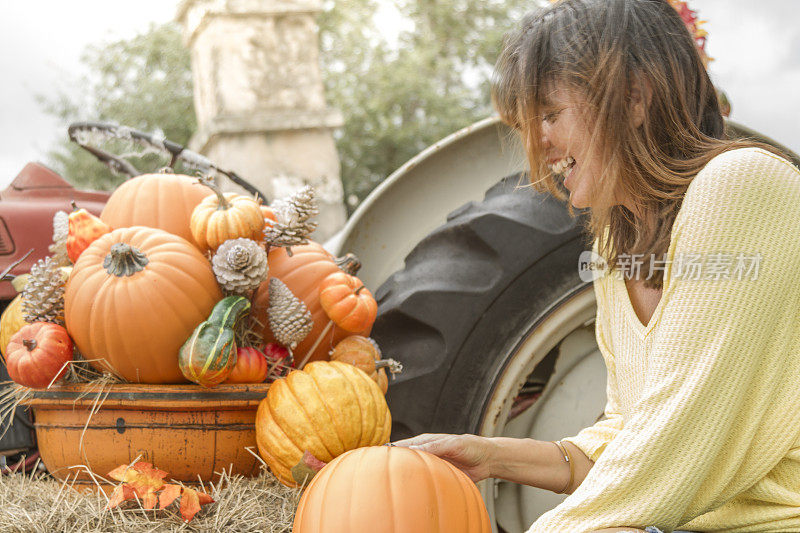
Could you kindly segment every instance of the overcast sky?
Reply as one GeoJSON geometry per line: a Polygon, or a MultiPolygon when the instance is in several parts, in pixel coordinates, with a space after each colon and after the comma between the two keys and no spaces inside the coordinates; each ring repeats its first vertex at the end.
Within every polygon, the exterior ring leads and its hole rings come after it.
{"type": "MultiPolygon", "coordinates": [[[[172,19],[178,0],[138,0],[134,2],[99,0],[0,0],[0,136],[0,188],[4,187],[28,161],[43,160],[47,150],[57,138],[66,136],[66,128],[42,112],[33,94],[53,95],[63,81],[80,73],[80,54],[87,44],[129,37],[147,29],[151,22],[165,22],[172,19]]],[[[795,0],[691,0],[690,4],[708,24],[709,39],[707,49],[714,60],[709,67],[714,81],[728,93],[733,105],[733,118],[778,140],[800,153],[800,45],[799,2],[795,0]]]]}

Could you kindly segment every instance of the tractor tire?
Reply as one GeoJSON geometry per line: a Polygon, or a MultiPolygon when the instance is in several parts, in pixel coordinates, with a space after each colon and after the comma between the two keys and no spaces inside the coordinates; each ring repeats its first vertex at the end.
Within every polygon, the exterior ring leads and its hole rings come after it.
{"type": "Polygon", "coordinates": [[[427,432],[477,433],[486,414],[487,402],[514,349],[558,301],[587,287],[578,274],[578,259],[581,252],[591,247],[582,229],[582,212],[575,218],[570,216],[564,203],[550,195],[519,187],[521,174],[505,178],[488,190],[483,201],[469,203],[450,214],[446,222],[420,242],[405,259],[405,267],[391,276],[376,292],[380,310],[372,334],[386,355],[403,363],[404,369],[390,385],[387,398],[393,418],[392,439],[396,440],[427,432]]]}

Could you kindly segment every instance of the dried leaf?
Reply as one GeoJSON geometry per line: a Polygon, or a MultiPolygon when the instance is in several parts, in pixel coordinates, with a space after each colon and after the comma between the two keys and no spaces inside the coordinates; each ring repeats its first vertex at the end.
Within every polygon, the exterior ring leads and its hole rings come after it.
{"type": "Polygon", "coordinates": [[[154,508],[156,504],[158,499],[154,492],[147,492],[144,496],[142,500],[142,507],[149,510],[154,508]]]}
{"type": "Polygon", "coordinates": [[[163,491],[159,494],[159,508],[163,509],[170,505],[178,496],[180,496],[182,487],[180,485],[172,484],[166,484],[163,491]]]}
{"type": "Polygon", "coordinates": [[[106,509],[112,509],[116,507],[124,501],[136,498],[135,497],[135,493],[133,489],[125,484],[120,484],[122,485],[117,486],[112,493],[106,506],[106,509]]]}
{"type": "Polygon", "coordinates": [[[187,487],[183,487],[183,493],[181,498],[180,511],[181,515],[187,523],[191,521],[197,512],[201,511],[201,504],[212,503],[214,500],[208,495],[204,493],[199,493],[195,490],[187,487]]]}
{"type": "Polygon", "coordinates": [[[164,483],[163,479],[167,476],[167,472],[155,468],[151,463],[143,462],[138,462],[131,466],[123,465],[113,470],[108,474],[111,478],[122,482],[113,492],[106,508],[110,509],[119,505],[124,501],[140,497],[143,509],[154,509],[157,503],[160,509],[164,509],[181,496],[180,507],[180,512],[185,522],[191,521],[195,514],[201,510],[202,505],[215,502],[210,495],[180,485],[164,483]]]}
{"type": "MultiPolygon", "coordinates": [[[[142,462],[138,462],[131,466],[123,465],[113,470],[108,474],[110,478],[123,482],[111,495],[116,494],[118,489],[123,486],[123,495],[131,491],[142,500],[142,504],[145,509],[152,509],[155,505],[157,501],[155,492],[161,489],[164,485],[163,478],[167,476],[167,472],[153,467],[152,463],[142,462]]],[[[114,505],[118,505],[122,501],[133,498],[132,496],[124,498],[114,505]]]]}

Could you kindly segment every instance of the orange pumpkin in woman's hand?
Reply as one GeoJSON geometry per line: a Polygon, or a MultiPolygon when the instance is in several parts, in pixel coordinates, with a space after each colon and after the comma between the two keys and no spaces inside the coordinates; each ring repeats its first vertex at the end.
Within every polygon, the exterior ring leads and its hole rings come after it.
{"type": "Polygon", "coordinates": [[[320,302],[328,317],[338,326],[347,331],[355,333],[366,330],[371,328],[376,318],[377,312],[377,304],[371,293],[358,277],[342,272],[336,272],[326,277],[320,285],[320,302]]]}
{"type": "Polygon", "coordinates": [[[6,360],[8,373],[15,382],[30,388],[45,388],[52,382],[62,378],[68,370],[67,362],[73,359],[73,343],[64,327],[48,322],[35,322],[24,327],[12,336],[6,351],[6,360]]]}
{"type": "Polygon", "coordinates": [[[489,517],[478,488],[463,472],[448,462],[427,452],[401,447],[374,446],[358,448],[340,455],[327,464],[311,481],[302,495],[295,515],[293,533],[344,533],[377,531],[376,520],[389,520],[387,531],[423,533],[491,533],[489,517]],[[369,502],[369,512],[363,512],[365,502],[369,502]]]}

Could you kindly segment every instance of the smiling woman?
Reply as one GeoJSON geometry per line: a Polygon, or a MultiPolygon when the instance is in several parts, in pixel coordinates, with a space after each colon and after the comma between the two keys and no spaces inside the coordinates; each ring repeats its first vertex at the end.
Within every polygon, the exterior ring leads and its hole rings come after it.
{"type": "Polygon", "coordinates": [[[467,435],[424,435],[396,443],[431,451],[460,467],[475,480],[494,477],[570,495],[559,505],[539,517],[528,532],[597,531],[778,531],[800,530],[800,494],[794,481],[800,472],[800,404],[793,385],[800,380],[800,341],[795,328],[800,319],[800,238],[794,228],[800,221],[800,172],[774,149],[751,141],[726,140],[716,93],[683,21],[666,0],[564,0],[526,17],[506,42],[498,64],[493,98],[503,120],[520,134],[528,156],[533,187],[565,199],[560,182],[564,177],[571,207],[590,208],[588,230],[611,269],[593,280],[597,309],[594,333],[607,370],[606,418],[559,442],[467,435]],[[749,256],[762,267],[742,269],[749,256]],[[631,259],[650,258],[643,271],[631,259]],[[700,260],[703,276],[687,262],[700,260]]]}

